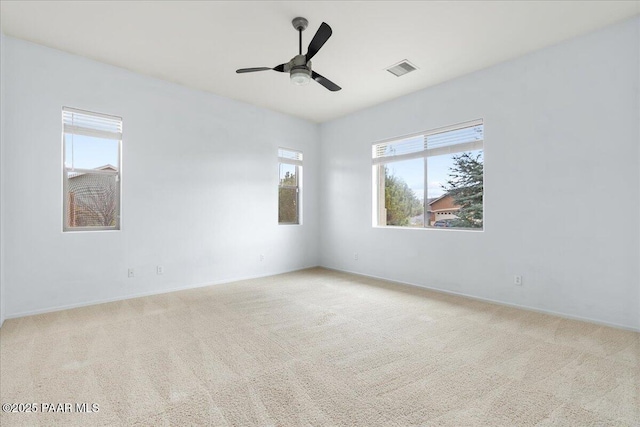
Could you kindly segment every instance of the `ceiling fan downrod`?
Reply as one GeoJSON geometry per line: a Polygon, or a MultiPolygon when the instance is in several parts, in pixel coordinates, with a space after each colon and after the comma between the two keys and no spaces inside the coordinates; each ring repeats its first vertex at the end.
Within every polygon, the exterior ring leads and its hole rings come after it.
{"type": "Polygon", "coordinates": [[[297,17],[292,20],[292,24],[295,29],[299,32],[299,55],[302,55],[302,32],[307,28],[308,24],[308,20],[302,17],[297,17]]]}

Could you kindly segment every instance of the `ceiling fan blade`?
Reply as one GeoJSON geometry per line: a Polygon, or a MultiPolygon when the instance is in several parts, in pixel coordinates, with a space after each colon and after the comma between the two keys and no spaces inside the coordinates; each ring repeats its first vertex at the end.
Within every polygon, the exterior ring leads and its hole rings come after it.
{"type": "Polygon", "coordinates": [[[312,78],[317,82],[322,85],[326,88],[331,91],[337,91],[341,90],[341,87],[340,87],[328,79],[312,70],[312,78]]]}
{"type": "Polygon", "coordinates": [[[272,70],[272,68],[268,67],[257,67],[253,68],[248,68],[240,69],[236,70],[236,73],[245,73],[261,71],[272,70]]]}
{"type": "Polygon", "coordinates": [[[248,68],[240,69],[236,70],[236,73],[247,73],[252,72],[263,71],[272,70],[280,72],[284,72],[285,70],[284,71],[285,64],[281,64],[273,68],[265,67],[260,67],[248,68]]]}
{"type": "Polygon", "coordinates": [[[308,51],[306,55],[306,62],[310,61],[311,59],[320,49],[332,35],[332,30],[330,26],[324,22],[323,22],[314,36],[308,47],[308,51]]]}

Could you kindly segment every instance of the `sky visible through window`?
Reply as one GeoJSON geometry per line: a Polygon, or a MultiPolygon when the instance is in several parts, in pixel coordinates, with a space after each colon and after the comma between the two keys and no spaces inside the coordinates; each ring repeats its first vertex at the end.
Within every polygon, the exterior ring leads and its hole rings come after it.
{"type": "Polygon", "coordinates": [[[297,184],[297,180],[296,171],[297,167],[295,165],[283,163],[280,163],[279,166],[280,171],[279,176],[281,186],[282,185],[293,185],[297,184]]]}
{"type": "MultiPolygon", "coordinates": [[[[378,153],[378,155],[388,155],[399,156],[422,151],[425,147],[425,141],[429,149],[445,148],[472,141],[483,140],[484,127],[481,123],[477,125],[423,136],[415,136],[388,143],[384,149],[385,153],[378,153]]],[[[446,193],[443,187],[450,178],[450,172],[454,164],[453,156],[460,153],[427,157],[427,183],[426,195],[428,199],[438,198],[446,193]]],[[[424,201],[425,194],[424,165],[424,158],[393,162],[391,157],[389,163],[386,163],[387,169],[391,175],[395,175],[405,181],[416,197],[424,201]]],[[[482,154],[482,150],[468,151],[473,157],[482,154]]]]}
{"type": "MultiPolygon", "coordinates": [[[[427,171],[428,179],[427,198],[436,198],[442,196],[445,192],[442,187],[449,179],[449,174],[451,169],[454,164],[453,157],[455,154],[436,156],[427,158],[427,171]]],[[[424,159],[417,159],[386,163],[390,173],[403,179],[419,199],[424,200],[424,159]]],[[[474,156],[482,154],[482,150],[476,150],[474,151],[468,151],[474,156]]]]}
{"type": "Polygon", "coordinates": [[[117,168],[118,166],[118,141],[75,134],[73,135],[67,133],[64,134],[66,151],[65,156],[65,168],[93,169],[109,164],[117,168]]]}

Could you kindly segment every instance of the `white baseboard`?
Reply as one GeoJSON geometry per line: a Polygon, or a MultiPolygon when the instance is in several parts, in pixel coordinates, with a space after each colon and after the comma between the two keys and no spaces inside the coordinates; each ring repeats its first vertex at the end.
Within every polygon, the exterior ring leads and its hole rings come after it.
{"type": "Polygon", "coordinates": [[[101,304],[150,296],[204,287],[231,283],[241,281],[267,277],[315,268],[319,266],[309,266],[290,270],[286,270],[281,272],[239,277],[236,278],[204,283],[193,284],[181,287],[172,288],[158,291],[151,291],[103,299],[58,306],[9,314],[1,320],[18,318],[41,314],[101,304]]]}
{"type": "Polygon", "coordinates": [[[347,273],[370,278],[381,280],[388,282],[430,290],[446,294],[450,294],[467,298],[530,311],[557,316],[563,318],[582,321],[609,327],[636,332],[640,332],[640,328],[631,326],[614,323],[592,318],[585,317],[534,307],[502,301],[444,289],[414,283],[395,280],[390,278],[366,274],[353,271],[321,266],[323,268],[334,271],[347,273]]]}

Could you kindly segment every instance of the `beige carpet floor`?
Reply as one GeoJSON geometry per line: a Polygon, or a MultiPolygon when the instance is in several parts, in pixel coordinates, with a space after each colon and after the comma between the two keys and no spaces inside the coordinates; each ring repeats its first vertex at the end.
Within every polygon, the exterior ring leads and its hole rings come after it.
{"type": "Polygon", "coordinates": [[[0,401],[8,403],[48,403],[98,403],[98,413],[0,413],[1,426],[102,425],[339,426],[640,426],[640,334],[322,269],[311,270],[10,320],[0,330],[0,401]]]}

